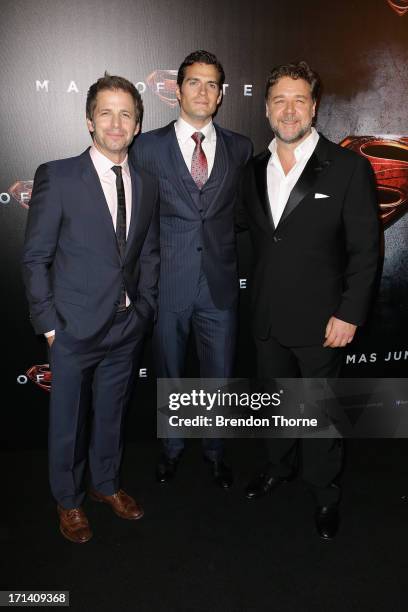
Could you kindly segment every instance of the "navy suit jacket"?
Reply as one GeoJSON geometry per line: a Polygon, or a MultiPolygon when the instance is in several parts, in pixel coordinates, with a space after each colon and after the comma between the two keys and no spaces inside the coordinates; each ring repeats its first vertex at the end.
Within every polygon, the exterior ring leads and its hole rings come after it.
{"type": "Polygon", "coordinates": [[[220,309],[230,308],[238,297],[238,285],[233,211],[240,176],[246,163],[251,158],[252,144],[248,138],[215,125],[217,140],[214,164],[210,177],[201,191],[196,187],[180,150],[173,122],[165,127],[140,135],[135,141],[129,153],[138,167],[142,167],[159,179],[160,193],[160,222],[161,268],[159,290],[159,303],[161,308],[177,312],[184,310],[192,303],[196,295],[198,278],[202,269],[205,273],[214,304],[220,309]]]}
{"type": "Polygon", "coordinates": [[[156,179],[141,170],[130,167],[132,187],[132,211],[124,258],[121,258],[109,209],[97,174],[87,149],[81,156],[51,162],[41,165],[36,172],[28,217],[23,257],[23,273],[33,326],[37,334],[55,329],[60,341],[77,350],[86,350],[100,341],[111,326],[119,301],[123,281],[130,299],[143,319],[152,319],[156,310],[159,263],[158,188],[156,179]]]}

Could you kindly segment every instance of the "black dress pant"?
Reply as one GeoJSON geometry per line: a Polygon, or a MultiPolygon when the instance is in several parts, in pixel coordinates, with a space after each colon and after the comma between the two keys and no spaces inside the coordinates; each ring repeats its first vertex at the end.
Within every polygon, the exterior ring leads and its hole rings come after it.
{"type": "MultiPolygon", "coordinates": [[[[303,478],[314,494],[319,506],[339,502],[340,491],[338,488],[330,486],[341,471],[343,454],[343,445],[341,440],[337,438],[320,438],[275,438],[266,440],[268,460],[268,473],[275,476],[287,477],[299,468],[303,478]]],[[[301,347],[285,347],[272,337],[265,340],[255,338],[257,350],[257,372],[259,380],[266,381],[278,378],[335,378],[339,376],[343,359],[343,349],[319,346],[301,347]]]]}

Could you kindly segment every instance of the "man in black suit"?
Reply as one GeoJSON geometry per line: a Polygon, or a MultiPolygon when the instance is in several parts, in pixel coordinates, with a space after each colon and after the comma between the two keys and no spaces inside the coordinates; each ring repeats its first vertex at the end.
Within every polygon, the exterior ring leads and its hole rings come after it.
{"type": "MultiPolygon", "coordinates": [[[[377,273],[379,253],[379,228],[375,186],[369,161],[329,141],[312,127],[319,90],[319,76],[304,62],[278,66],[272,71],[266,85],[266,114],[275,137],[268,149],[253,159],[244,179],[244,218],[237,223],[249,226],[254,248],[254,269],[252,281],[252,304],[259,379],[265,381],[280,377],[338,377],[341,368],[344,348],[352,341],[357,327],[363,324],[371,301],[377,273]]],[[[316,497],[316,526],[321,537],[329,539],[335,535],[338,525],[339,488],[334,482],[342,467],[342,445],[340,440],[322,438],[298,440],[291,438],[269,440],[267,444],[269,459],[266,469],[247,486],[247,497],[251,500],[267,493],[294,475],[298,452],[302,446],[302,475],[316,497]]]]}
{"type": "Polygon", "coordinates": [[[85,497],[84,474],[88,463],[92,482],[91,496],[97,501],[109,504],[117,515],[126,519],[138,519],[144,514],[137,502],[119,487],[119,473],[123,444],[123,421],[135,369],[146,331],[151,328],[156,309],[159,262],[158,186],[154,178],[128,163],[127,150],[139,128],[143,108],[140,95],[132,83],[123,78],[106,74],[89,88],[86,106],[87,125],[93,140],[92,146],[79,156],[42,164],[36,172],[26,231],[23,260],[23,270],[32,323],[37,334],[45,334],[49,345],[52,380],[49,429],[49,466],[51,489],[56,500],[62,534],[71,541],[81,543],[88,541],[93,535],[82,506],[85,497]],[[88,445],[86,423],[92,404],[93,414],[90,441],[88,445]]]}
{"type": "MultiPolygon", "coordinates": [[[[168,125],[138,137],[131,152],[136,163],[159,179],[160,191],[160,222],[161,268],[159,291],[159,311],[153,339],[154,357],[158,376],[164,378],[181,378],[184,374],[188,336],[193,329],[200,365],[200,375],[205,378],[226,378],[232,375],[234,359],[237,317],[238,283],[234,226],[234,206],[239,178],[245,164],[251,156],[252,146],[248,138],[222,128],[213,122],[212,118],[221,102],[225,77],[223,67],[213,54],[199,49],[186,57],[178,71],[176,93],[180,106],[179,118],[168,125]]],[[[232,473],[224,463],[222,442],[218,439],[205,439],[203,443],[204,457],[209,461],[215,483],[227,489],[232,484],[232,473]]],[[[164,441],[164,451],[157,468],[157,480],[163,484],[173,477],[184,446],[184,439],[170,438],[164,441]]]]}

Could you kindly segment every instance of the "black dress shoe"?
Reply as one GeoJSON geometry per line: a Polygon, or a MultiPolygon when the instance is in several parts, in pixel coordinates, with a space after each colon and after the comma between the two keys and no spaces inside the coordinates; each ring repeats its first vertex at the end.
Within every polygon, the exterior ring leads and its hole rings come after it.
{"type": "Polygon", "coordinates": [[[232,486],[233,482],[233,474],[231,468],[226,465],[222,460],[212,460],[205,456],[205,461],[210,464],[211,473],[214,481],[217,485],[224,489],[228,489],[232,486]]]}
{"type": "Polygon", "coordinates": [[[259,498],[269,493],[275,489],[280,485],[291,479],[289,478],[285,478],[268,474],[269,473],[261,473],[256,477],[248,484],[246,488],[245,495],[247,499],[254,499],[259,498]]]}
{"type": "Polygon", "coordinates": [[[162,455],[158,464],[156,468],[156,478],[158,482],[163,484],[174,478],[177,467],[179,461],[179,457],[171,458],[166,455],[162,455]]]}
{"type": "Polygon", "coordinates": [[[328,541],[333,539],[338,531],[339,523],[339,516],[338,503],[326,506],[317,506],[315,514],[315,523],[318,534],[324,540],[328,541]]]}

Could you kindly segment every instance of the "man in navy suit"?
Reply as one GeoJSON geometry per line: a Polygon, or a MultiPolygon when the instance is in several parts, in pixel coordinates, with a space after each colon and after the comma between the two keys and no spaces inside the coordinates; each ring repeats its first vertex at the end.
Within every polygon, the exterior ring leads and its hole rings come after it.
{"type": "Polygon", "coordinates": [[[23,270],[32,323],[37,334],[45,334],[48,340],[52,373],[49,431],[49,464],[51,489],[56,500],[62,534],[71,541],[81,543],[88,541],[93,535],[82,506],[85,497],[84,474],[88,463],[92,484],[91,496],[97,501],[108,504],[119,517],[138,520],[144,513],[136,501],[119,487],[119,472],[123,443],[123,422],[134,373],[146,331],[150,328],[156,311],[159,258],[158,189],[156,179],[128,163],[127,149],[139,129],[143,109],[140,95],[132,83],[124,78],[106,75],[89,88],[86,106],[87,124],[93,140],[93,145],[80,156],[42,164],[36,172],[27,225],[23,259],[23,270]],[[93,413],[89,444],[87,433],[87,418],[91,405],[93,413]]]}
{"type": "MultiPolygon", "coordinates": [[[[202,378],[224,378],[232,375],[236,337],[238,285],[233,210],[239,176],[252,153],[251,142],[245,137],[222,128],[211,121],[222,99],[225,75],[221,64],[214,55],[205,51],[195,51],[185,58],[178,71],[176,93],[180,108],[179,118],[165,127],[139,136],[131,154],[136,163],[159,178],[160,195],[161,270],[159,292],[159,311],[154,333],[153,345],[158,377],[178,378],[183,376],[189,333],[193,329],[202,378]]],[[[215,482],[226,489],[232,484],[232,473],[222,460],[222,442],[217,439],[203,440],[205,458],[209,460],[215,482]]],[[[165,482],[172,478],[185,443],[181,438],[164,440],[164,452],[157,469],[158,482],[165,482]]]]}

